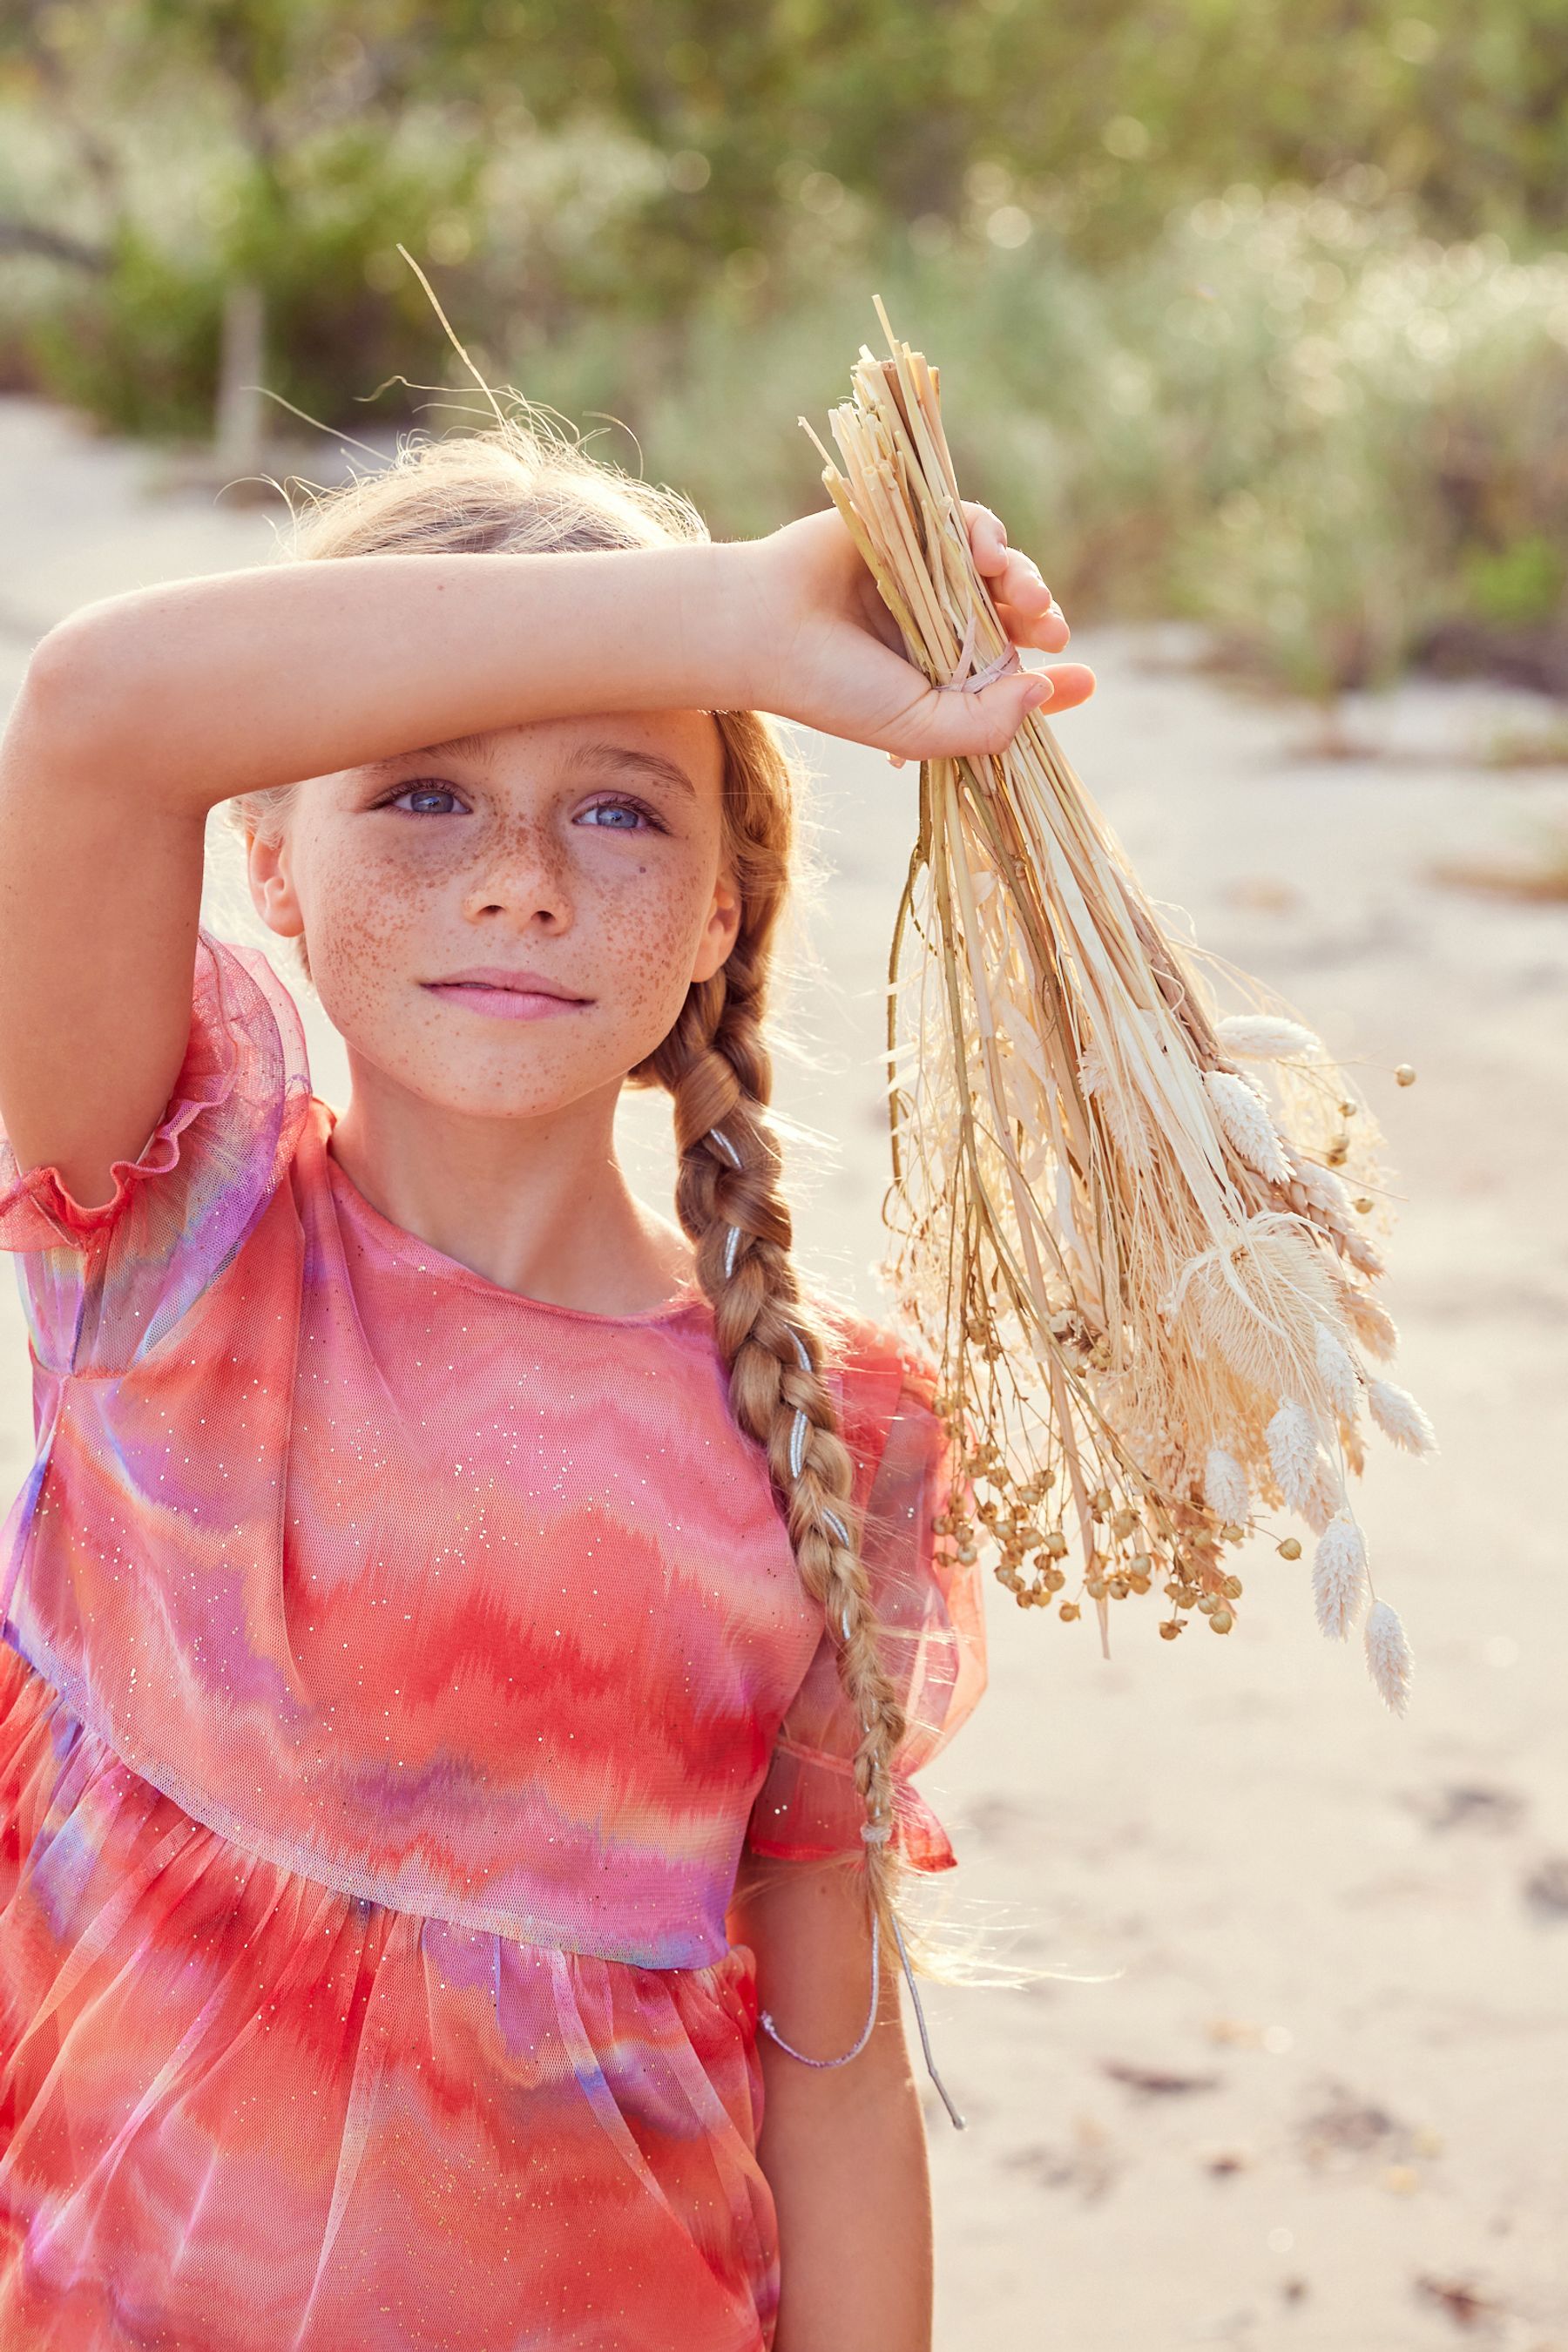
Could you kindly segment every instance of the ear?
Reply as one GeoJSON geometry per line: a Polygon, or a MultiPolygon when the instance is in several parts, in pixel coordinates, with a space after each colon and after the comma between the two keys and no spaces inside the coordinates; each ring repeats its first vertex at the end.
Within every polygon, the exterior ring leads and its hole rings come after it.
{"type": "Polygon", "coordinates": [[[690,977],[694,983],[712,977],[728,959],[738,936],[742,910],[740,892],[730,875],[722,870],[716,883],[690,977]]]}
{"type": "Polygon", "coordinates": [[[302,938],[305,924],[292,879],[288,830],[285,825],[275,833],[264,834],[249,829],[246,837],[247,882],[252,901],[263,921],[278,937],[302,938]]]}

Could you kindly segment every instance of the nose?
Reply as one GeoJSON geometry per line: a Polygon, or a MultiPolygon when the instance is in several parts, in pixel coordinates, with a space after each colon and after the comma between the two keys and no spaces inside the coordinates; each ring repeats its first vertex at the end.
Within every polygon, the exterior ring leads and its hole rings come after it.
{"type": "Polygon", "coordinates": [[[527,824],[497,827],[485,844],[465,887],[463,910],[468,920],[486,921],[500,916],[557,934],[570,927],[574,910],[566,859],[549,824],[527,824]]]}

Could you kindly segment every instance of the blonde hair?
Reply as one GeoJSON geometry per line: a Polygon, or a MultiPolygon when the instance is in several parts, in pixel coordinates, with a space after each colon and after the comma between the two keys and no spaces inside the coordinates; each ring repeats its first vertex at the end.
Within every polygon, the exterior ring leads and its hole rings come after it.
{"type": "MultiPolygon", "coordinates": [[[[893,1846],[894,1757],[906,1733],[906,1715],[881,1654],[879,1625],[850,1514],[854,1467],[824,1375],[830,1338],[803,1294],[792,1259],[792,1218],[782,1191],[779,1139],[769,1112],[773,1068],[765,1032],[773,950],[797,849],[796,770],[771,720],[751,710],[714,711],[723,751],[723,853],[741,900],[740,931],[725,965],[710,979],[692,984],[672,1030],[627,1079],[670,1094],[679,1160],[676,1204],[713,1318],[734,1421],[764,1452],[805,1587],[823,1606],[847,1702],[862,1731],[853,1769],[873,1835],[862,1846],[868,1894],[879,1927],[930,1975],[945,1975],[935,1945],[900,1909],[908,1868],[893,1846]]],[[[540,552],[629,548],[708,538],[705,523],[688,499],[621,473],[543,421],[499,415],[496,425],[437,440],[405,436],[386,467],[325,492],[313,490],[283,551],[306,561],[385,552],[540,552]]],[[[235,814],[246,830],[270,831],[281,823],[292,786],[244,798],[235,814]]]]}

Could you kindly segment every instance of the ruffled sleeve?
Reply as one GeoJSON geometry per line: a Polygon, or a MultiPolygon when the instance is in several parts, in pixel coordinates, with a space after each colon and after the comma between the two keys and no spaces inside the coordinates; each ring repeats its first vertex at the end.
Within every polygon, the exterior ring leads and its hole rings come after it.
{"type": "MultiPolygon", "coordinates": [[[[986,1684],[986,1659],[983,1591],[975,1566],[959,1564],[953,1548],[932,1532],[952,1495],[952,1462],[944,1424],[933,1411],[931,1370],[869,1327],[856,1326],[838,1374],[844,1430],[858,1467],[856,1502],[863,1512],[862,1550],[881,1630],[883,1654],[909,1720],[895,1760],[894,1846],[912,1867],[932,1872],[953,1866],[957,1858],[939,1818],[910,1777],[941,1754],[968,1717],[986,1684]]],[[[862,1848],[863,1807],[852,1769],[859,1735],[839,1679],[835,1642],[826,1629],[802,1684],[785,1714],[748,1825],[747,1844],[761,1855],[811,1860],[862,1848]]]]}
{"type": "Polygon", "coordinates": [[[164,1339],[236,1255],[290,1160],[310,1098],[308,1059],[297,1007],[285,985],[260,952],[222,942],[204,929],[197,936],[189,1045],[168,1108],[136,1160],[113,1162],[113,1197],[90,1208],[75,1202],[52,1165],[21,1171],[8,1139],[0,1135],[0,1245],[15,1254],[37,1355],[53,1371],[123,1371],[164,1339]]]}

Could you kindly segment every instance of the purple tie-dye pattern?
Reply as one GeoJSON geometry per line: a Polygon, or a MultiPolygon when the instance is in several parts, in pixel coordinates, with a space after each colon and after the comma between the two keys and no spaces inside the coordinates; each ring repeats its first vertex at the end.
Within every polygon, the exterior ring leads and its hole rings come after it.
{"type": "MultiPolygon", "coordinates": [[[[0,1591],[0,2340],[60,2352],[176,2343],[187,2352],[436,2352],[444,2346],[744,2352],[772,2344],[778,2291],[777,2224],[755,2151],[762,2105],[753,1956],[725,1927],[742,1845],[787,1859],[860,1852],[855,1740],[821,1613],[802,1587],[762,1460],[731,1422],[709,1307],[694,1292],[643,1317],[595,1317],[508,1294],[379,1217],[331,1158],[331,1111],[311,1096],[296,1007],[264,959],[202,936],[188,1055],[170,1112],[103,1208],[81,1211],[48,1169],[22,1173],[0,1146],[0,1240],[16,1252],[34,1349],[37,1460],[6,1525],[0,1591]]],[[[876,1329],[836,1314],[834,1381],[857,1467],[865,1551],[910,1727],[899,1759],[898,1836],[916,1867],[946,1868],[952,1850],[910,1779],[960,1727],[985,1680],[980,1588],[931,1538],[947,1473],[927,1370],[876,1329]]]]}

